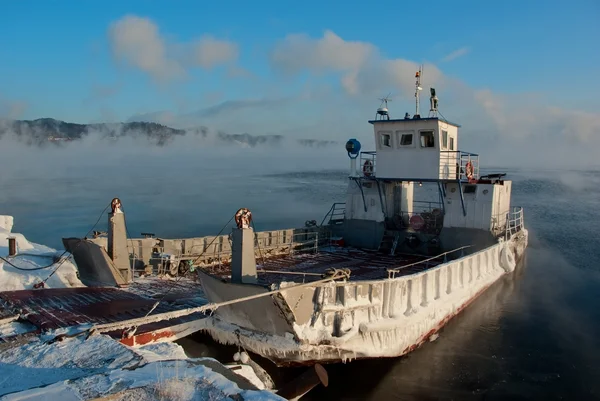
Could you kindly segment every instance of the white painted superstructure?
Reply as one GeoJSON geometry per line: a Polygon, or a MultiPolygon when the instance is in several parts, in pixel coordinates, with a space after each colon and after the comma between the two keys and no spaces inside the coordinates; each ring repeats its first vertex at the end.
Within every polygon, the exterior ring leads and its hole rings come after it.
{"type": "Polygon", "coordinates": [[[457,170],[457,164],[460,164],[460,154],[458,146],[458,125],[436,118],[420,119],[380,120],[371,121],[374,127],[376,149],[377,155],[375,173],[378,177],[387,178],[407,177],[416,180],[432,180],[456,178],[457,170]]]}

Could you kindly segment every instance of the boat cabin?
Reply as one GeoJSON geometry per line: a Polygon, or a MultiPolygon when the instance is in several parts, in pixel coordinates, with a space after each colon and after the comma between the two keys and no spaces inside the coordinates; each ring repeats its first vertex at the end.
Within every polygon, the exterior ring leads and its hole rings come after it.
{"type": "MultiPolygon", "coordinates": [[[[467,178],[465,169],[469,160],[476,168],[478,159],[475,155],[458,151],[458,125],[436,117],[437,118],[407,118],[396,120],[375,120],[369,121],[374,127],[376,151],[376,157],[373,162],[373,173],[382,178],[394,178],[400,176],[420,180],[430,180],[467,178]],[[458,166],[463,168],[462,173],[458,166]]],[[[366,158],[362,163],[363,167],[365,162],[370,158],[366,158]]]]}
{"type": "MultiPolygon", "coordinates": [[[[407,113],[401,119],[390,119],[387,106],[378,108],[376,119],[368,122],[373,125],[375,151],[361,151],[361,144],[355,139],[349,140],[345,147],[352,162],[343,221],[338,231],[347,244],[370,249],[381,249],[387,241],[392,254],[404,243],[413,251],[420,247],[439,247],[431,252],[438,252],[442,242],[444,247],[463,246],[467,242],[493,242],[495,237],[505,228],[510,208],[511,182],[503,179],[503,174],[481,177],[479,169],[479,155],[459,150],[459,125],[437,116],[437,98],[432,87],[430,117],[421,118],[418,112],[412,117],[407,113]]],[[[420,88],[418,80],[416,96],[420,88]]]]}

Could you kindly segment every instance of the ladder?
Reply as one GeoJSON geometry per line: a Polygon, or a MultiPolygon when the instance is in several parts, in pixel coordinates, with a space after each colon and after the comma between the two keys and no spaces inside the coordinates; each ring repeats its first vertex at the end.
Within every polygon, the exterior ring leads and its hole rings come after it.
{"type": "Polygon", "coordinates": [[[391,252],[390,250],[390,255],[394,255],[396,251],[399,241],[399,236],[400,238],[399,232],[395,232],[391,252]]]}
{"type": "Polygon", "coordinates": [[[399,242],[399,232],[395,231],[385,230],[382,239],[378,248],[378,251],[384,251],[382,252],[390,251],[389,255],[394,255],[399,242]]]}

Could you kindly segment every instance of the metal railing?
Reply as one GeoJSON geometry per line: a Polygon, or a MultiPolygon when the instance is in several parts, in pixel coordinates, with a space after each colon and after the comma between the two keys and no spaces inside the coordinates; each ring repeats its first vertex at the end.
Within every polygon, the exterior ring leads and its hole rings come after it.
{"type": "MultiPolygon", "coordinates": [[[[178,274],[179,265],[190,267],[219,265],[230,262],[232,253],[232,245],[230,235],[221,235],[216,237],[212,236],[180,239],[143,238],[135,238],[128,240],[133,247],[133,253],[130,249],[134,262],[135,270],[152,269],[153,274],[163,274],[169,272],[174,275],[178,274]]],[[[297,252],[318,252],[320,247],[329,245],[331,240],[331,231],[326,227],[312,226],[300,228],[269,231],[258,231],[254,233],[255,239],[255,256],[259,260],[273,256],[284,255],[291,255],[297,252]]]]}
{"type": "Polygon", "coordinates": [[[362,174],[367,176],[371,176],[375,175],[376,169],[376,151],[364,151],[360,153],[360,165],[359,167],[362,174]]]}
{"type": "Polygon", "coordinates": [[[452,254],[456,252],[460,252],[460,257],[464,257],[464,249],[473,247],[473,245],[467,245],[443,253],[436,256],[405,265],[393,268],[387,269],[388,274],[388,278],[392,279],[395,278],[395,274],[401,272],[403,269],[425,263],[427,268],[430,261],[443,257],[443,263],[447,263],[448,255],[452,254]]]}
{"type": "Polygon", "coordinates": [[[472,175],[470,179],[475,180],[480,177],[479,155],[467,152],[459,151],[440,151],[440,177],[443,179],[453,179],[468,180],[469,178],[467,174],[467,167],[469,163],[472,167],[472,175]]]}
{"type": "Polygon", "coordinates": [[[441,202],[437,201],[424,201],[414,200],[413,203],[413,212],[418,213],[427,212],[431,212],[437,209],[442,210],[443,210],[443,206],[441,202]]]}
{"type": "Polygon", "coordinates": [[[323,226],[328,217],[327,225],[344,220],[345,216],[345,202],[337,202],[333,203],[331,207],[327,213],[324,217],[320,225],[323,226]]]}
{"type": "Polygon", "coordinates": [[[524,228],[524,212],[522,207],[518,206],[513,206],[507,214],[506,219],[505,239],[507,240],[514,234],[520,231],[524,228]]]}
{"type": "Polygon", "coordinates": [[[269,237],[263,234],[274,232],[257,232],[255,235],[255,251],[261,253],[265,252],[267,254],[261,256],[271,256],[273,253],[278,254],[293,254],[296,252],[311,252],[318,253],[320,247],[328,245],[330,241],[331,235],[330,231],[323,227],[312,226],[310,227],[288,230],[288,243],[283,243],[279,241],[274,245],[269,243],[269,237]]]}

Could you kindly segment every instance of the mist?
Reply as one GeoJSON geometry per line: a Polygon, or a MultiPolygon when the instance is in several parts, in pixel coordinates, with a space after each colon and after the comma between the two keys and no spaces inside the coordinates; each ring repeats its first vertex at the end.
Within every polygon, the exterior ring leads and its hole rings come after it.
{"type": "MultiPolygon", "coordinates": [[[[28,146],[10,136],[0,139],[0,158],[2,165],[0,176],[2,214],[15,215],[15,230],[25,232],[33,240],[59,248],[62,236],[84,236],[113,197],[119,197],[123,203],[131,236],[138,236],[142,230],[166,236],[208,235],[220,230],[239,207],[248,207],[253,210],[257,229],[279,228],[280,221],[302,226],[307,219],[321,219],[335,200],[343,199],[349,162],[343,144],[320,147],[303,146],[294,141],[283,140],[274,145],[266,144],[253,147],[244,147],[236,143],[226,143],[192,134],[177,137],[165,146],[157,146],[141,135],[108,140],[92,133],[82,139],[44,147],[28,146]],[[312,172],[331,180],[331,185],[313,181],[304,173],[312,172]]],[[[97,229],[105,229],[106,219],[102,218],[97,229]]]]}
{"type": "MultiPolygon", "coordinates": [[[[30,146],[10,133],[0,138],[0,158],[2,165],[0,176],[2,213],[15,216],[15,229],[31,236],[33,240],[59,248],[61,236],[83,236],[113,197],[120,197],[127,213],[128,227],[132,236],[149,231],[161,236],[175,237],[213,234],[220,231],[239,207],[248,207],[253,210],[257,229],[274,229],[282,226],[302,226],[307,219],[321,220],[333,202],[344,201],[350,162],[344,148],[345,138],[340,138],[338,143],[312,147],[301,145],[296,138],[285,137],[252,146],[231,139],[225,140],[212,131],[207,136],[191,130],[186,135],[173,135],[162,146],[142,132],[133,132],[111,139],[102,132],[91,131],[80,140],[57,142],[43,142],[43,146],[30,146]]],[[[468,133],[463,135],[460,148],[479,153],[482,172],[507,172],[510,180],[516,172],[520,180],[553,177],[553,185],[561,185],[563,190],[581,192],[580,202],[588,198],[590,185],[598,185],[599,176],[581,170],[562,167],[558,155],[569,160],[566,152],[536,151],[510,143],[490,142],[490,138],[475,138],[468,133]]],[[[373,139],[360,138],[366,151],[373,149],[373,139]]],[[[106,221],[103,217],[96,229],[106,227],[106,221]]],[[[582,161],[581,156],[570,159],[582,161]]]]}

